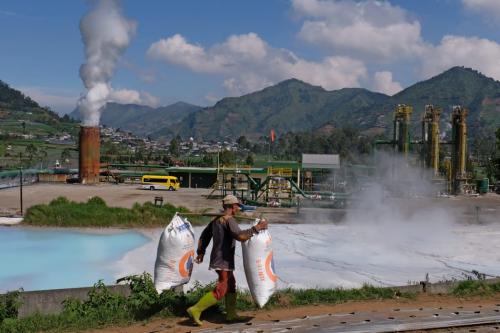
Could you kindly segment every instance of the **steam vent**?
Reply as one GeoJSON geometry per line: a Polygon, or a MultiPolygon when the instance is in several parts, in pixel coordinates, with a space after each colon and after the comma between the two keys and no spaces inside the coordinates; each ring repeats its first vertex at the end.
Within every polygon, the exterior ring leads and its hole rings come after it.
{"type": "Polygon", "coordinates": [[[85,184],[99,184],[100,160],[100,138],[99,127],[88,127],[82,126],[80,131],[79,142],[79,175],[80,183],[85,184]]]}

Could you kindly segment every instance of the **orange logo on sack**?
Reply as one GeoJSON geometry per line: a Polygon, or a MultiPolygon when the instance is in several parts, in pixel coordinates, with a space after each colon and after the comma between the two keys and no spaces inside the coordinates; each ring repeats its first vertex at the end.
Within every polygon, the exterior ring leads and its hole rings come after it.
{"type": "Polygon", "coordinates": [[[278,277],[275,275],[274,270],[275,272],[274,267],[273,252],[271,251],[268,255],[265,261],[265,267],[266,273],[269,278],[272,282],[276,282],[278,277]]]}
{"type": "Polygon", "coordinates": [[[193,266],[194,251],[192,250],[183,255],[183,256],[179,262],[179,271],[180,275],[184,278],[186,278],[190,277],[192,272],[193,266]]]}

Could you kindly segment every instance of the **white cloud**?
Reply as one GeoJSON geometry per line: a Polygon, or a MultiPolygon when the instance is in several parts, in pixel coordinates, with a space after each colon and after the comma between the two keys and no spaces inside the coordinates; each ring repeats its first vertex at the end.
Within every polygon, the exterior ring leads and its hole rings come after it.
{"type": "Polygon", "coordinates": [[[245,35],[233,35],[229,37],[225,44],[224,43],[221,47],[223,51],[227,48],[230,52],[236,56],[239,55],[247,60],[259,60],[264,59],[267,53],[267,45],[256,33],[250,33],[245,35]]]}
{"type": "Polygon", "coordinates": [[[391,96],[397,93],[402,90],[402,86],[399,82],[393,81],[393,76],[391,72],[387,71],[381,71],[374,74],[374,90],[391,96]]]}
{"type": "Polygon", "coordinates": [[[410,21],[406,11],[400,7],[394,6],[387,2],[369,0],[360,2],[347,0],[343,1],[309,0],[293,0],[292,5],[295,12],[300,16],[306,18],[299,33],[299,37],[307,42],[351,55],[355,54],[364,59],[369,59],[373,62],[378,62],[417,57],[425,52],[428,46],[421,37],[421,27],[418,21],[410,21]]]}
{"type": "MultiPolygon", "coordinates": [[[[393,5],[388,1],[362,0],[291,0],[292,8],[302,21],[299,37],[308,42],[326,49],[329,53],[324,58],[314,61],[300,57],[290,50],[272,46],[255,33],[232,35],[222,42],[207,46],[190,42],[179,33],[151,44],[147,52],[149,57],[199,73],[222,76],[222,85],[230,95],[239,95],[258,90],[289,78],[296,78],[329,90],[347,87],[357,87],[368,84],[375,90],[391,95],[402,90],[401,84],[394,80],[392,72],[403,63],[417,69],[416,74],[425,78],[435,75],[454,66],[465,66],[474,68],[489,76],[500,79],[500,67],[497,62],[500,57],[500,44],[494,41],[477,37],[445,36],[437,46],[425,41],[421,35],[421,25],[403,8],[393,5]]],[[[500,7],[500,1],[476,0],[462,0],[468,8],[494,10],[500,7]]]]}
{"type": "Polygon", "coordinates": [[[108,100],[114,102],[125,104],[138,104],[140,100],[140,94],[138,91],[126,89],[121,89],[117,90],[113,90],[109,95],[109,96],[108,100]]]}
{"type": "Polygon", "coordinates": [[[74,110],[76,106],[77,101],[79,97],[78,95],[70,95],[66,93],[63,93],[51,91],[47,91],[46,89],[39,87],[17,87],[16,89],[20,90],[27,96],[28,96],[42,106],[47,106],[60,114],[68,113],[74,110]]]}
{"type": "Polygon", "coordinates": [[[433,49],[427,56],[422,58],[423,74],[427,77],[435,75],[454,66],[464,66],[473,68],[481,72],[486,75],[494,78],[500,81],[500,68],[499,64],[500,54],[500,43],[486,39],[474,37],[452,36],[444,36],[440,44],[433,49]]]}
{"type": "Polygon", "coordinates": [[[171,63],[182,66],[187,67],[196,72],[205,72],[210,73],[222,71],[224,65],[218,62],[223,59],[207,55],[203,47],[197,45],[189,44],[184,37],[179,34],[177,34],[167,39],[162,39],[152,44],[148,50],[147,53],[151,58],[164,60],[171,63]]]}
{"type": "Polygon", "coordinates": [[[201,46],[188,43],[184,37],[179,34],[177,34],[169,38],[159,40],[151,45],[147,52],[150,57],[186,67],[196,72],[205,73],[212,73],[231,72],[233,67],[239,63],[261,61],[266,57],[268,46],[256,33],[249,33],[242,35],[231,35],[224,43],[214,45],[211,49],[207,51],[201,46]]]}
{"type": "Polygon", "coordinates": [[[150,57],[164,61],[168,63],[185,67],[195,72],[204,73],[221,74],[225,77],[223,85],[231,95],[239,95],[257,90],[289,78],[297,78],[313,84],[320,85],[327,89],[336,89],[346,87],[360,87],[360,80],[366,76],[367,70],[362,62],[348,57],[330,56],[318,62],[309,61],[298,57],[289,50],[271,47],[254,32],[242,35],[232,35],[225,41],[206,49],[199,45],[188,43],[184,37],[178,34],[152,44],[148,51],[150,57]]]}
{"type": "Polygon", "coordinates": [[[146,92],[139,92],[135,90],[127,89],[119,89],[117,90],[113,89],[109,95],[108,101],[123,104],[133,104],[146,105],[154,107],[158,105],[158,98],[146,92]]]}
{"type": "Polygon", "coordinates": [[[477,12],[486,16],[489,16],[500,20],[500,1],[496,0],[462,0],[465,7],[470,10],[477,12]]]}
{"type": "Polygon", "coordinates": [[[360,87],[360,79],[366,78],[367,71],[363,63],[360,61],[346,57],[333,56],[325,58],[322,62],[313,62],[302,59],[298,59],[294,62],[283,62],[279,64],[283,73],[289,73],[290,77],[294,77],[316,85],[320,85],[326,89],[331,90],[346,87],[360,87]]]}

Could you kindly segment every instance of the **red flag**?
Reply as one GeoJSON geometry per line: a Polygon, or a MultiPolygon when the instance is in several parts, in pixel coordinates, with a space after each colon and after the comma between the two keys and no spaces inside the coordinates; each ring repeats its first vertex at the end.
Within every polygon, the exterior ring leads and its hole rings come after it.
{"type": "Polygon", "coordinates": [[[271,129],[270,134],[270,138],[271,142],[274,142],[275,140],[275,133],[274,129],[271,129]]]}

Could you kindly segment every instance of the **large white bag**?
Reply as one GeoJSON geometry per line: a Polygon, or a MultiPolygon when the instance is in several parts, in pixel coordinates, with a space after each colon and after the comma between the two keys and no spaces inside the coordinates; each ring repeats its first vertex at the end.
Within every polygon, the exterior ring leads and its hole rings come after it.
{"type": "Polygon", "coordinates": [[[194,254],[194,233],[191,225],[188,220],[176,214],[168,225],[164,230],[160,238],[156,258],[154,276],[154,282],[156,290],[160,293],[164,290],[166,290],[188,283],[192,273],[194,254]]]}
{"type": "MultiPolygon", "coordinates": [[[[268,301],[277,288],[277,283],[278,277],[275,275],[272,246],[272,239],[268,230],[263,230],[242,244],[243,260],[245,273],[251,294],[257,305],[262,308],[268,301]]],[[[258,218],[254,225],[258,223],[258,218]]]]}

